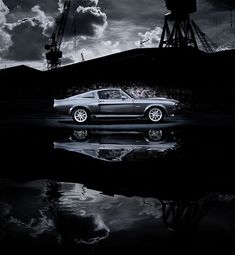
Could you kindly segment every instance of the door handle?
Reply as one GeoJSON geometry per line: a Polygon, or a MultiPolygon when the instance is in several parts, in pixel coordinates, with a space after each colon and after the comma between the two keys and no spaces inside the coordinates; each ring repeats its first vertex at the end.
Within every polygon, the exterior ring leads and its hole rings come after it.
{"type": "Polygon", "coordinates": [[[104,102],[104,100],[99,100],[99,102],[104,102]]]}

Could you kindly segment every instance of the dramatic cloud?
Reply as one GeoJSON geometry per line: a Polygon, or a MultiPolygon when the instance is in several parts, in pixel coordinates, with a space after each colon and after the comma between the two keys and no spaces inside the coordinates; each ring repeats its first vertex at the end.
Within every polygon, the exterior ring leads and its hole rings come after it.
{"type": "Polygon", "coordinates": [[[47,29],[52,26],[52,20],[48,18],[45,14],[40,8],[39,6],[35,6],[30,10],[36,15],[32,18],[26,18],[15,23],[5,24],[5,30],[11,37],[12,44],[4,54],[3,56],[8,59],[23,60],[35,60],[42,59],[43,45],[47,42],[48,37],[46,33],[47,29]]]}
{"type": "Polygon", "coordinates": [[[0,27],[1,27],[5,24],[6,20],[6,16],[9,12],[9,11],[8,7],[4,4],[2,0],[0,0],[0,27]]]}
{"type": "Polygon", "coordinates": [[[138,35],[140,37],[140,41],[135,42],[136,47],[137,46],[144,47],[158,47],[161,37],[162,29],[160,27],[156,27],[154,30],[148,31],[144,33],[139,32],[138,35]]]}
{"type": "Polygon", "coordinates": [[[9,12],[9,10],[5,4],[0,0],[0,53],[6,50],[11,43],[11,40],[9,35],[4,31],[4,27],[6,22],[6,16],[9,12]]]}
{"type": "Polygon", "coordinates": [[[107,17],[105,13],[103,13],[99,7],[87,7],[79,6],[75,12],[74,15],[70,15],[67,23],[66,32],[66,36],[73,36],[76,30],[76,35],[81,36],[98,36],[102,35],[103,32],[107,25],[107,17]]]}
{"type": "MultiPolygon", "coordinates": [[[[44,44],[45,45],[52,34],[54,27],[54,18],[48,14],[49,10],[53,14],[57,12],[58,14],[58,8],[63,7],[63,1],[48,1],[48,6],[46,5],[47,1],[28,0],[26,1],[6,1],[9,8],[0,0],[0,8],[1,12],[0,21],[0,50],[1,54],[5,59],[21,61],[32,60],[38,60],[43,59],[44,44]],[[27,13],[27,18],[22,18],[23,12],[27,13]],[[13,23],[6,19],[11,15],[11,21],[16,19],[13,23]],[[40,2],[40,5],[31,5],[40,2]],[[26,12],[27,10],[29,7],[31,12],[26,12]],[[16,18],[21,16],[21,20],[16,18]],[[21,15],[17,14],[21,11],[21,15]]],[[[107,18],[106,14],[102,12],[98,6],[98,0],[78,0],[73,2],[69,15],[65,32],[65,37],[69,38],[74,36],[76,30],[76,36],[87,36],[92,37],[97,36],[101,36],[107,24],[107,18]]],[[[71,55],[64,60],[64,63],[73,62],[73,57],[71,55]]]]}

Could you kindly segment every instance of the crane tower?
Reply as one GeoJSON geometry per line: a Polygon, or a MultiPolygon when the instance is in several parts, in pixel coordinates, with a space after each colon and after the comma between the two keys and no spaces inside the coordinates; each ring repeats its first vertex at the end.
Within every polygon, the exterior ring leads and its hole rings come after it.
{"type": "Polygon", "coordinates": [[[65,0],[64,3],[63,10],[60,16],[56,21],[55,28],[49,41],[49,44],[45,45],[47,64],[48,70],[57,68],[61,66],[62,51],[60,49],[65,29],[66,23],[68,16],[71,4],[71,0],[65,0]]]}
{"type": "Polygon", "coordinates": [[[190,18],[190,14],[191,14],[197,11],[197,0],[165,0],[166,4],[166,8],[170,11],[165,15],[165,18],[162,35],[161,34],[161,39],[159,44],[159,48],[167,47],[182,48],[189,47],[193,47],[198,49],[198,41],[201,45],[203,47],[204,51],[209,53],[217,50],[218,46],[201,31],[194,21],[190,18]]]}
{"type": "Polygon", "coordinates": [[[160,48],[165,47],[185,47],[192,46],[198,49],[198,47],[193,29],[190,18],[189,14],[197,11],[196,0],[165,0],[166,4],[166,7],[170,12],[165,15],[164,27],[159,46],[160,48]]]}

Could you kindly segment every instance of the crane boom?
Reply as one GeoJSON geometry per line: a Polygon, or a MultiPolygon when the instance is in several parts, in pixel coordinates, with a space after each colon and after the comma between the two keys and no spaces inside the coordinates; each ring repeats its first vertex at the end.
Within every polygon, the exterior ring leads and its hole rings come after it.
{"type": "Polygon", "coordinates": [[[71,4],[71,0],[65,0],[63,8],[63,11],[60,18],[56,23],[56,32],[55,30],[57,45],[58,49],[60,49],[60,48],[64,34],[66,24],[70,8],[71,4]]]}
{"type": "Polygon", "coordinates": [[[54,69],[60,66],[61,65],[62,51],[60,51],[60,49],[62,41],[64,34],[66,24],[72,0],[64,0],[63,10],[60,16],[56,21],[55,29],[49,41],[49,44],[45,45],[45,49],[47,50],[46,55],[48,69],[54,69]]]}
{"type": "Polygon", "coordinates": [[[218,45],[214,42],[208,37],[207,37],[205,33],[204,34],[193,20],[192,19],[192,24],[197,35],[203,47],[205,52],[209,53],[213,53],[214,52],[218,49],[218,45]]]}

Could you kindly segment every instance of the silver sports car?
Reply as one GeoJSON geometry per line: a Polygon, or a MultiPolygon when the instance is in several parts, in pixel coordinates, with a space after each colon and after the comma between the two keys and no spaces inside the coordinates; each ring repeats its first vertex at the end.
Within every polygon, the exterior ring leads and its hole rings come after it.
{"type": "Polygon", "coordinates": [[[69,97],[64,99],[54,100],[54,108],[58,111],[62,113],[71,115],[75,122],[82,124],[88,122],[92,118],[140,118],[145,117],[150,121],[154,123],[161,121],[165,116],[170,116],[174,114],[180,104],[177,100],[164,98],[136,98],[121,89],[115,88],[104,89],[94,90],[84,93],[69,97]]]}

